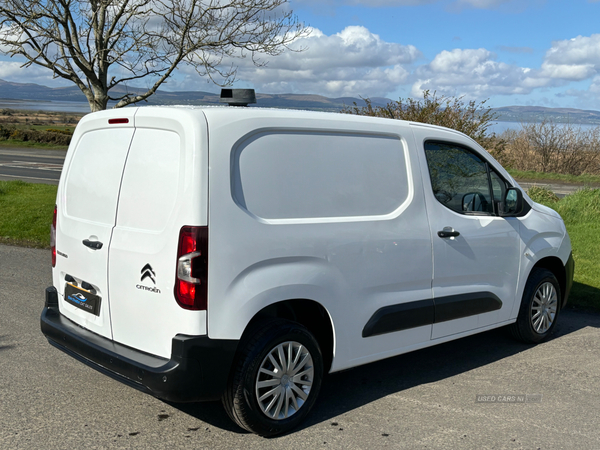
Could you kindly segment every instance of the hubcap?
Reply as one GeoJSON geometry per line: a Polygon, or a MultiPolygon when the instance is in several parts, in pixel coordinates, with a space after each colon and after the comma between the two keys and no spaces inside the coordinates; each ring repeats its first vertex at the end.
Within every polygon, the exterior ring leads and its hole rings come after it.
{"type": "Polygon", "coordinates": [[[547,332],[554,322],[558,307],[558,298],[556,290],[553,284],[549,282],[544,282],[537,290],[534,297],[531,308],[531,323],[535,332],[539,334],[543,334],[547,332]]]}
{"type": "Polygon", "coordinates": [[[313,360],[308,350],[301,344],[294,341],[281,343],[271,350],[263,360],[259,369],[255,387],[256,395],[261,411],[269,418],[279,420],[290,417],[300,409],[307,399],[313,383],[314,373],[313,360]]]}

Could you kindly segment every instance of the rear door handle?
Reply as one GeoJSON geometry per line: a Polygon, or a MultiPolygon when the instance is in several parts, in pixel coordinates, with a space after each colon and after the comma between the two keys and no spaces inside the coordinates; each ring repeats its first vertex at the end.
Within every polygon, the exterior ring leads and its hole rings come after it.
{"type": "Polygon", "coordinates": [[[440,238],[446,238],[457,237],[461,234],[459,232],[455,230],[451,227],[444,227],[442,231],[438,231],[437,233],[440,238]]]}
{"type": "Polygon", "coordinates": [[[86,239],[81,242],[84,244],[84,245],[94,250],[98,250],[102,248],[103,244],[102,242],[98,241],[91,241],[88,239],[86,239]]]}

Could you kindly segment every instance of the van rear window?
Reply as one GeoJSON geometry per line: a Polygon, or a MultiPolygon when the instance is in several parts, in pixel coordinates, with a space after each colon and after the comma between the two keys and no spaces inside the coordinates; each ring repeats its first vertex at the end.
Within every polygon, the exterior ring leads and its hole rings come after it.
{"type": "Polygon", "coordinates": [[[135,133],[128,156],[122,182],[117,220],[117,226],[131,229],[153,231],[162,231],[171,217],[171,213],[177,199],[177,192],[180,175],[181,141],[177,133],[164,130],[138,128],[135,133]]]}
{"type": "Polygon", "coordinates": [[[83,135],[79,141],[68,169],[65,194],[66,208],[66,213],[71,217],[105,225],[114,225],[118,193],[126,157],[133,133],[133,128],[121,128],[117,129],[104,129],[92,131],[83,135]]]}
{"type": "Polygon", "coordinates": [[[232,185],[233,197],[238,205],[258,217],[268,219],[287,219],[379,216],[391,213],[400,207],[408,195],[407,166],[404,147],[400,138],[381,135],[367,135],[332,133],[306,133],[273,131],[255,135],[243,142],[234,151],[232,169],[232,185]]]}

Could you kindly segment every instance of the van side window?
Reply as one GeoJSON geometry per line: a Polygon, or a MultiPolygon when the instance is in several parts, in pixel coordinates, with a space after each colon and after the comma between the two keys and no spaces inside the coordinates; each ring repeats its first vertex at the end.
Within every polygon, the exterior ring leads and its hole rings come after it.
{"type": "Polygon", "coordinates": [[[404,146],[401,139],[385,135],[303,131],[270,130],[250,136],[239,143],[233,155],[232,168],[232,195],[237,205],[259,218],[270,219],[303,219],[369,217],[389,214],[398,209],[409,197],[408,167],[404,146]]]}
{"type": "Polygon", "coordinates": [[[505,182],[494,172],[490,168],[487,162],[474,152],[467,148],[451,143],[429,141],[425,143],[425,150],[433,191],[437,200],[445,206],[459,213],[466,214],[494,214],[497,210],[496,203],[501,199],[506,187],[505,182]]]}
{"type": "Polygon", "coordinates": [[[499,210],[499,204],[503,199],[507,189],[507,184],[497,173],[490,170],[490,174],[492,186],[494,200],[495,210],[497,213],[499,210]]]}

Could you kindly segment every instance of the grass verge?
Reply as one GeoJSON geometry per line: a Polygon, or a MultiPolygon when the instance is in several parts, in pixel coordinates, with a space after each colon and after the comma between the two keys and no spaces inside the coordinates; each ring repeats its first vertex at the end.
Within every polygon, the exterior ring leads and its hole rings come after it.
{"type": "Polygon", "coordinates": [[[548,190],[540,187],[532,187],[528,192],[533,200],[555,209],[563,218],[571,239],[575,264],[574,284],[569,301],[569,305],[578,307],[600,311],[600,189],[584,189],[560,199],[548,190]]]}
{"type": "Polygon", "coordinates": [[[591,175],[585,174],[577,176],[564,174],[552,173],[546,173],[530,171],[521,171],[510,169],[508,171],[513,178],[524,181],[543,181],[556,182],[570,184],[578,184],[596,187],[600,187],[600,176],[596,175],[591,175]]]}
{"type": "Polygon", "coordinates": [[[69,146],[62,146],[35,142],[10,139],[5,140],[0,140],[0,147],[9,148],[30,148],[48,150],[67,150],[69,146]]]}
{"type": "Polygon", "coordinates": [[[40,184],[33,184],[20,181],[0,181],[0,243],[40,248],[49,248],[50,229],[57,191],[57,186],[40,184]]]}

